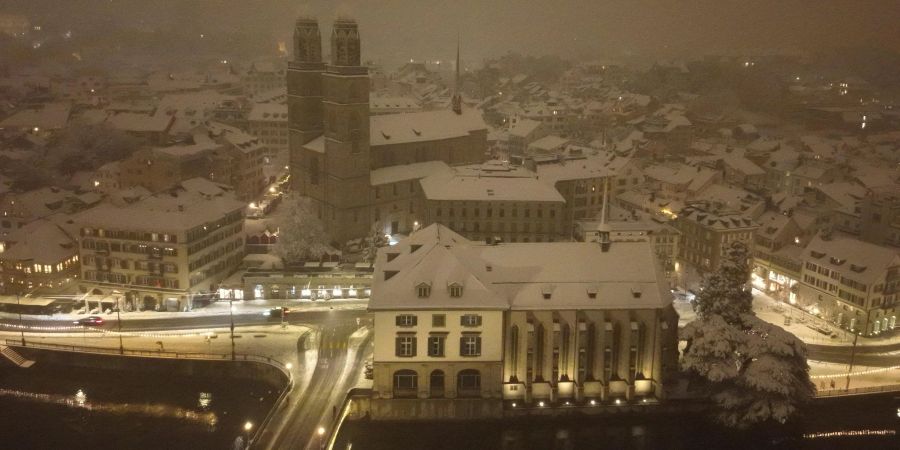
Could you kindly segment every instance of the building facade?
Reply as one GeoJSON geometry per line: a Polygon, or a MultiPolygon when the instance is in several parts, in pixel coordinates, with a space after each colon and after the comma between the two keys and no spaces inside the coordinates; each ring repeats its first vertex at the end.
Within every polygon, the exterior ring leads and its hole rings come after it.
{"type": "Polygon", "coordinates": [[[195,297],[208,298],[217,291],[217,284],[241,264],[244,254],[243,213],[245,205],[223,186],[201,179],[191,179],[176,187],[123,207],[104,204],[80,215],[75,221],[81,225],[80,253],[81,271],[80,290],[97,295],[109,295],[117,291],[126,310],[182,310],[192,308],[195,297]]]}
{"type": "Polygon", "coordinates": [[[375,319],[374,381],[372,411],[375,418],[500,417],[505,408],[657,402],[663,398],[663,379],[677,364],[676,335],[677,319],[663,274],[648,242],[489,244],[472,241],[437,223],[416,232],[396,245],[378,251],[369,308],[375,319]]]}
{"type": "Polygon", "coordinates": [[[897,328],[897,317],[900,307],[900,257],[895,250],[854,239],[820,234],[809,243],[803,252],[799,300],[804,307],[845,329],[868,336],[891,332],[897,328]]]}
{"type": "Polygon", "coordinates": [[[744,243],[750,249],[753,245],[754,233],[759,226],[757,222],[739,213],[708,202],[695,202],[684,208],[677,214],[677,218],[672,222],[673,226],[681,232],[682,239],[679,259],[684,263],[689,264],[699,272],[704,273],[717,270],[721,262],[725,258],[728,247],[735,241],[744,243]]]}
{"type": "MultiPolygon", "coordinates": [[[[294,36],[294,59],[288,68],[288,118],[292,189],[316,202],[319,216],[335,241],[340,243],[367,235],[373,223],[386,220],[378,217],[377,208],[373,203],[376,187],[371,184],[371,171],[394,166],[440,160],[452,165],[477,163],[483,161],[487,146],[486,127],[478,112],[459,108],[452,111],[431,111],[370,116],[368,68],[360,63],[361,43],[357,25],[352,19],[338,19],[334,24],[331,39],[331,62],[326,66],[321,59],[321,40],[317,22],[313,19],[298,19],[294,36]]],[[[414,226],[409,221],[389,220],[398,224],[396,232],[409,233],[414,226]]]]}

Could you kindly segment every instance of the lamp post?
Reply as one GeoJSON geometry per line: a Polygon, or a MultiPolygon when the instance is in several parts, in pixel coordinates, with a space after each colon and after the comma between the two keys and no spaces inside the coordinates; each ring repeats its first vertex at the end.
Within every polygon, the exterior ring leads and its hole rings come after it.
{"type": "Polygon", "coordinates": [[[317,430],[318,439],[319,443],[319,449],[322,449],[324,446],[324,437],[326,429],[322,426],[319,426],[317,430]]]}
{"type": "Polygon", "coordinates": [[[229,300],[229,308],[230,324],[230,328],[231,348],[232,360],[236,360],[235,344],[234,329],[235,328],[233,316],[233,299],[230,295],[229,300]]]}
{"type": "Polygon", "coordinates": [[[23,321],[22,317],[20,299],[20,293],[17,291],[16,295],[18,315],[19,320],[19,324],[21,335],[21,343],[23,347],[26,346],[23,321]]]}
{"type": "Polygon", "coordinates": [[[858,331],[854,331],[854,338],[853,345],[851,350],[851,354],[849,366],[847,376],[845,391],[849,391],[850,379],[854,363],[855,355],[856,351],[857,341],[859,335],[858,331]]]}
{"type": "Polygon", "coordinates": [[[251,432],[253,426],[252,422],[248,421],[246,421],[243,427],[244,431],[244,435],[245,449],[249,449],[250,447],[250,430],[251,432]]]}
{"type": "Polygon", "coordinates": [[[115,295],[116,305],[117,322],[118,330],[118,334],[120,346],[120,354],[124,354],[124,349],[122,331],[122,324],[120,314],[121,307],[120,302],[120,295],[119,297],[120,292],[114,289],[113,294],[115,295]]]}

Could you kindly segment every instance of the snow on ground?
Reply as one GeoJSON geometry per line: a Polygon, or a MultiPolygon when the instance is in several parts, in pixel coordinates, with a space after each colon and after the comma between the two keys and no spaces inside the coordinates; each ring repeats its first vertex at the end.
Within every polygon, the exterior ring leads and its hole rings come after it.
{"type": "MultiPolygon", "coordinates": [[[[883,368],[879,367],[854,366],[850,379],[849,389],[900,384],[900,366],[883,368]]],[[[847,364],[830,363],[815,361],[809,361],[811,378],[820,392],[835,389],[845,389],[847,385],[847,372],[849,368],[847,364]],[[834,383],[834,388],[830,387],[832,379],[834,383]]]]}
{"type": "MultiPolygon", "coordinates": [[[[798,308],[772,298],[754,289],[753,309],[757,316],[761,319],[778,326],[793,334],[806,343],[825,345],[852,345],[854,335],[822,319],[814,316],[798,308]],[[834,334],[833,338],[818,330],[824,330],[834,334]]],[[[691,304],[687,301],[676,298],[672,304],[679,315],[679,327],[683,327],[688,323],[696,319],[696,315],[691,304]]],[[[895,332],[893,336],[880,337],[874,338],[859,337],[857,345],[883,345],[900,343],[900,333],[895,332]]]]}
{"type": "MultiPolygon", "coordinates": [[[[754,299],[753,308],[759,318],[785,329],[807,343],[831,345],[853,345],[853,334],[836,326],[828,321],[810,314],[801,309],[779,301],[754,289],[754,299]],[[828,336],[816,329],[826,330],[835,334],[833,338],[828,336]],[[790,325],[785,325],[785,318],[790,318],[790,325]]],[[[858,345],[884,345],[900,343],[900,333],[894,332],[892,336],[876,337],[872,338],[858,337],[858,345]]]]}
{"type": "MultiPolygon", "coordinates": [[[[226,355],[231,353],[231,342],[228,328],[217,328],[198,333],[187,330],[167,332],[122,332],[122,344],[126,350],[160,351],[186,353],[202,353],[226,355]]],[[[235,349],[237,353],[253,354],[273,358],[282,362],[293,362],[296,368],[297,338],[310,329],[304,326],[290,325],[283,329],[280,325],[261,325],[238,328],[235,333],[235,349]]],[[[79,333],[27,333],[26,340],[30,343],[39,343],[111,348],[119,348],[119,335],[115,333],[103,333],[92,330],[86,330],[79,333]]],[[[0,331],[0,338],[18,340],[20,336],[18,332],[10,331],[0,331]]]]}
{"type": "MultiPolygon", "coordinates": [[[[270,309],[277,306],[284,306],[292,310],[313,311],[331,309],[355,309],[364,308],[367,303],[367,299],[334,299],[325,301],[295,300],[257,300],[233,301],[234,314],[248,314],[257,313],[261,314],[270,309]]],[[[121,319],[125,321],[131,319],[179,319],[187,317],[194,317],[224,315],[229,315],[229,301],[219,301],[203,307],[199,307],[191,311],[183,312],[149,311],[143,311],[121,312],[121,319]]],[[[88,316],[88,314],[79,314],[73,311],[72,313],[47,315],[21,315],[26,320],[77,320],[88,316]]],[[[10,319],[18,319],[18,314],[5,312],[0,312],[0,317],[10,319]]],[[[102,313],[96,314],[109,320],[116,320],[116,313],[102,313]]]]}

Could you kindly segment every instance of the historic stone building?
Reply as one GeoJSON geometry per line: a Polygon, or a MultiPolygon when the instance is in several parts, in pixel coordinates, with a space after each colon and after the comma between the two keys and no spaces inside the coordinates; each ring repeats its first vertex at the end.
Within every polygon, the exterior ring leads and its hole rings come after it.
{"type": "MultiPolygon", "coordinates": [[[[349,19],[339,19],[334,22],[331,37],[331,61],[327,65],[322,62],[320,33],[316,19],[302,18],[297,20],[294,32],[294,60],[289,65],[287,73],[290,159],[292,186],[295,191],[314,200],[318,207],[318,212],[333,240],[339,243],[366,235],[377,220],[374,203],[376,197],[369,173],[375,169],[429,161],[442,161],[454,165],[483,162],[487,146],[487,128],[477,111],[463,109],[460,101],[454,101],[452,110],[417,112],[370,117],[368,68],[360,63],[361,42],[356,22],[349,19]]],[[[389,220],[402,225],[391,233],[409,233],[413,226],[407,221],[389,220]]]]}
{"type": "Polygon", "coordinates": [[[513,409],[544,415],[543,409],[558,406],[598,410],[599,406],[656,403],[664,398],[663,382],[677,366],[677,318],[661,265],[654,257],[652,242],[612,242],[605,235],[596,243],[573,242],[488,244],[470,240],[438,223],[417,231],[395,245],[380,249],[376,259],[369,310],[375,321],[373,390],[370,405],[372,417],[404,419],[449,417],[460,418],[498,417],[513,409]]]}

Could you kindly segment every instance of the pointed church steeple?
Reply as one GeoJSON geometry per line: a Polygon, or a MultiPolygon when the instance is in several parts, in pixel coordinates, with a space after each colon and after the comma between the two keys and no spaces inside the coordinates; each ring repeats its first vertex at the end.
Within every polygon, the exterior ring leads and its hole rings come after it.
{"type": "Polygon", "coordinates": [[[598,232],[598,241],[601,245],[601,249],[604,253],[609,250],[611,244],[610,235],[610,227],[607,222],[608,208],[608,184],[609,178],[608,176],[604,178],[603,196],[600,221],[601,221],[598,232]]]}
{"type": "Polygon", "coordinates": [[[459,33],[458,35],[457,43],[456,62],[455,69],[454,90],[451,101],[452,105],[452,110],[457,114],[462,114],[462,102],[460,90],[460,56],[459,33]]]}

